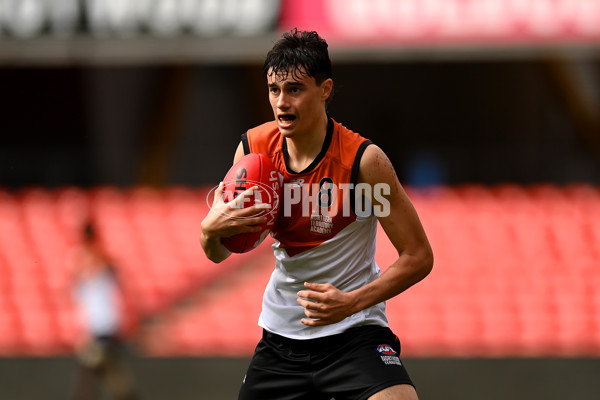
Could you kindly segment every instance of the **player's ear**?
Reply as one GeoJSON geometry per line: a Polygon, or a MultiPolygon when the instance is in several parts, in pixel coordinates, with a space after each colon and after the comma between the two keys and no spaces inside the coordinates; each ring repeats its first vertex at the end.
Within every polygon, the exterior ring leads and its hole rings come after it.
{"type": "Polygon", "coordinates": [[[322,100],[325,101],[330,97],[333,89],[333,81],[330,77],[321,83],[322,100]]]}

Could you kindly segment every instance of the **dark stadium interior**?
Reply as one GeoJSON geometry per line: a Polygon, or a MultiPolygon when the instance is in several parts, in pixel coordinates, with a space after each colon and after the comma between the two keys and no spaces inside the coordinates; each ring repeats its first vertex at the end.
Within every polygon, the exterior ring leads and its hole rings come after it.
{"type": "MultiPolygon", "coordinates": [[[[198,185],[217,182],[228,167],[242,131],[271,118],[260,64],[247,65],[217,65],[92,67],[88,66],[58,67],[3,68],[0,80],[3,94],[0,106],[3,111],[0,164],[4,184],[13,187],[38,184],[47,186],[115,184],[119,185],[148,184],[160,185],[175,184],[198,185]]],[[[330,106],[331,117],[344,122],[386,149],[404,183],[414,185],[479,182],[489,184],[512,182],[526,184],[545,182],[561,184],[576,182],[600,182],[600,152],[598,121],[586,117],[585,108],[599,104],[587,99],[573,76],[564,71],[569,65],[565,59],[544,60],[456,61],[450,62],[340,63],[335,68],[336,95],[330,106]]],[[[598,77],[599,63],[581,62],[598,77]]]]}

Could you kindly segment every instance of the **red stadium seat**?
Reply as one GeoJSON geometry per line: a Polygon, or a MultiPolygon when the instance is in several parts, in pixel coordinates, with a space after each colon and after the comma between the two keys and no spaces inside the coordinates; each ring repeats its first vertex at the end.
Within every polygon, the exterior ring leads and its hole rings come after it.
{"type": "MultiPolygon", "coordinates": [[[[275,263],[270,250],[271,238],[251,252],[235,256],[217,265],[206,259],[198,243],[199,225],[210,205],[210,188],[144,188],[122,189],[108,186],[87,190],[79,188],[46,189],[34,188],[16,192],[0,191],[0,325],[4,330],[0,338],[0,354],[57,354],[69,352],[80,331],[77,315],[69,298],[65,254],[76,240],[81,222],[88,212],[97,220],[103,240],[124,277],[132,316],[166,321],[144,328],[142,343],[148,354],[249,355],[261,334],[257,324],[262,293],[275,263]]],[[[600,348],[600,188],[587,185],[537,185],[530,187],[507,184],[494,187],[467,185],[457,187],[407,188],[428,234],[436,258],[433,272],[422,282],[387,303],[391,327],[398,332],[407,356],[599,356],[600,348]]],[[[380,228],[376,261],[385,270],[399,255],[380,228]]]]}

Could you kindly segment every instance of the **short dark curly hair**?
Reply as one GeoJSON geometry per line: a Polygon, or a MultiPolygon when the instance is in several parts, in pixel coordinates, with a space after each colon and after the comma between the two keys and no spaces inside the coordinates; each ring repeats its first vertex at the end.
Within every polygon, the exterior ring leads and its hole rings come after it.
{"type": "Polygon", "coordinates": [[[328,43],[314,31],[299,31],[296,27],[289,32],[284,33],[281,39],[277,41],[273,47],[268,53],[264,62],[263,71],[266,78],[270,74],[283,74],[285,78],[289,72],[296,76],[304,74],[314,78],[317,84],[320,84],[327,79],[332,78],[332,66],[328,51],[328,43]]]}

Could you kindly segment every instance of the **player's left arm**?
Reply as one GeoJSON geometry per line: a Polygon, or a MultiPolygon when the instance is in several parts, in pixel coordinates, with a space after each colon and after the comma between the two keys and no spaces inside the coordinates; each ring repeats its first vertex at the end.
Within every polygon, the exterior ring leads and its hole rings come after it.
{"type": "Polygon", "coordinates": [[[398,257],[382,274],[378,279],[352,292],[343,292],[330,284],[314,283],[305,283],[306,289],[298,293],[298,302],[305,307],[305,314],[308,318],[301,320],[305,325],[318,326],[338,322],[355,313],[396,296],[426,277],[433,267],[433,253],[426,235],[416,211],[398,179],[390,160],[380,148],[371,144],[365,151],[360,163],[359,182],[369,184],[373,189],[377,185],[389,185],[389,194],[382,196],[372,196],[371,200],[374,207],[378,207],[381,212],[378,219],[386,234],[398,252],[398,257]]]}

